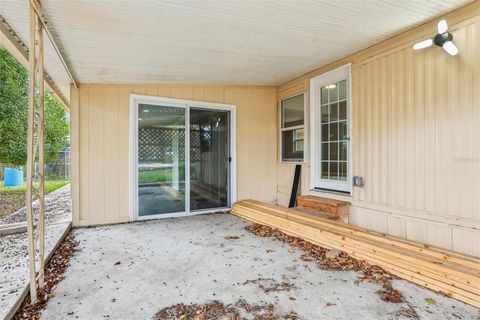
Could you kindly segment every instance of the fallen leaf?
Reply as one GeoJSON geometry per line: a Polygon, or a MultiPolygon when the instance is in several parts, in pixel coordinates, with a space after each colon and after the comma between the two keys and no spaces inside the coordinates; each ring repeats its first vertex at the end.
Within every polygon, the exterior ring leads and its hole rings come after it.
{"type": "Polygon", "coordinates": [[[272,249],[267,249],[266,251],[267,253],[271,253],[275,251],[272,249]]]}
{"type": "Polygon", "coordinates": [[[426,299],[425,297],[425,301],[430,305],[432,305],[436,304],[436,302],[433,298],[429,297],[427,297],[426,299]]]}
{"type": "MultiPolygon", "coordinates": [[[[20,308],[15,315],[14,319],[21,320],[38,320],[38,315],[46,305],[49,299],[54,296],[53,292],[55,289],[57,284],[64,278],[62,275],[68,265],[70,257],[72,256],[79,242],[75,241],[73,234],[69,234],[55,251],[52,257],[45,267],[45,285],[43,289],[37,289],[37,295],[38,299],[36,304],[30,304],[30,299],[27,295],[20,308]]],[[[72,312],[67,314],[73,315],[73,312],[72,312]]]]}
{"type": "Polygon", "coordinates": [[[394,289],[384,289],[386,290],[381,290],[377,292],[382,300],[386,302],[399,303],[403,302],[404,300],[402,295],[398,290],[394,289]]]}
{"type": "Polygon", "coordinates": [[[226,237],[225,238],[225,239],[230,240],[236,240],[241,238],[237,236],[228,236],[226,237]]]}
{"type": "Polygon", "coordinates": [[[118,261],[114,263],[114,266],[122,264],[120,263],[122,262],[118,261]]]}
{"type": "Polygon", "coordinates": [[[327,302],[325,306],[325,307],[336,306],[336,304],[335,303],[327,302]]]}
{"type": "MultiPolygon", "coordinates": [[[[383,288],[391,290],[388,292],[379,291],[379,295],[384,301],[395,302],[398,300],[403,301],[402,295],[397,291],[392,288],[390,281],[396,277],[379,266],[369,264],[365,261],[355,259],[343,251],[334,251],[311,243],[301,238],[288,235],[277,229],[254,223],[244,228],[249,232],[261,237],[273,237],[293,247],[298,248],[303,251],[300,260],[305,261],[316,261],[325,268],[333,270],[353,270],[361,273],[363,277],[353,282],[358,285],[362,282],[378,283],[383,288]]],[[[296,251],[288,249],[288,252],[293,254],[296,251]]]]}
{"type": "Polygon", "coordinates": [[[303,261],[313,261],[313,259],[304,254],[301,254],[303,255],[299,258],[303,261]]]}
{"type": "Polygon", "coordinates": [[[208,303],[200,305],[194,304],[186,305],[182,303],[163,308],[155,314],[153,320],[168,320],[172,319],[183,320],[216,320],[220,319],[237,320],[241,320],[246,318],[240,316],[241,313],[251,314],[254,318],[248,317],[248,319],[254,319],[277,320],[281,319],[296,320],[300,319],[296,313],[292,312],[282,317],[277,313],[273,304],[249,304],[245,299],[241,299],[234,303],[231,303],[226,305],[218,300],[214,300],[208,303]]]}

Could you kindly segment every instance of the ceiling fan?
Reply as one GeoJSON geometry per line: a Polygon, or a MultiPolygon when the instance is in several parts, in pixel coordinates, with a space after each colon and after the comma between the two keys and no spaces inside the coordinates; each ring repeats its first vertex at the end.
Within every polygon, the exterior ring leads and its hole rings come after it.
{"type": "Polygon", "coordinates": [[[448,31],[448,25],[445,19],[439,21],[437,27],[438,34],[432,39],[428,39],[420,42],[414,45],[413,48],[415,50],[423,49],[429,47],[433,44],[443,48],[446,52],[453,56],[458,55],[458,49],[452,41],[453,37],[448,31]]]}

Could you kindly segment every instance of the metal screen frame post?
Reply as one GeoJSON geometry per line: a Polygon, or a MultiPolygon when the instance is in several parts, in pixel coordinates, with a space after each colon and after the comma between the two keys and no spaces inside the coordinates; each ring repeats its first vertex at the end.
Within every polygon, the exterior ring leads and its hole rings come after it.
{"type": "Polygon", "coordinates": [[[26,205],[29,267],[30,291],[31,304],[37,303],[37,279],[39,288],[44,288],[45,236],[45,218],[44,213],[45,209],[44,188],[44,71],[43,38],[43,28],[40,19],[36,13],[32,4],[30,2],[29,9],[29,81],[28,106],[28,133],[27,156],[26,185],[26,205]],[[37,157],[37,151],[39,164],[38,181],[38,190],[34,188],[35,172],[34,168],[37,157]],[[35,226],[35,212],[33,203],[36,194],[39,202],[38,209],[38,222],[35,226]],[[36,262],[38,261],[38,279],[36,262]],[[35,91],[38,84],[38,93],[35,91]]]}

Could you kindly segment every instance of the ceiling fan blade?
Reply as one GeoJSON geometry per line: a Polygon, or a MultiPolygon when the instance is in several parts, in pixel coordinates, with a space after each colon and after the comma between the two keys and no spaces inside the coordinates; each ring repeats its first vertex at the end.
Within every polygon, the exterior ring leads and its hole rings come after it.
{"type": "Polygon", "coordinates": [[[433,44],[433,40],[432,39],[428,39],[423,41],[422,41],[418,43],[413,46],[413,49],[416,50],[422,49],[431,46],[433,44]]]}
{"type": "Polygon", "coordinates": [[[458,49],[452,41],[448,41],[443,44],[443,49],[448,53],[453,56],[457,55],[459,51],[458,50],[458,49]]]}
{"type": "Polygon", "coordinates": [[[438,32],[439,34],[443,34],[443,33],[447,32],[448,28],[448,25],[445,19],[442,20],[438,22],[438,27],[437,25],[438,32]]]}

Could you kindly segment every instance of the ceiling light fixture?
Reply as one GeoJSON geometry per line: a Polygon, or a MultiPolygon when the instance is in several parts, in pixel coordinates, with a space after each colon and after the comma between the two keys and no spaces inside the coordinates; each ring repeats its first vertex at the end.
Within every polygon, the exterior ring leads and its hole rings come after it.
{"type": "Polygon", "coordinates": [[[458,55],[458,49],[452,41],[453,37],[448,31],[448,25],[445,19],[439,21],[437,27],[438,34],[432,39],[428,39],[415,44],[413,47],[414,50],[418,50],[423,49],[429,47],[433,44],[443,48],[446,52],[453,56],[458,55]]]}
{"type": "Polygon", "coordinates": [[[335,89],[336,88],[336,84],[330,84],[332,85],[328,85],[324,88],[331,89],[335,89]]]}
{"type": "Polygon", "coordinates": [[[442,47],[451,55],[454,56],[457,54],[458,54],[458,49],[452,41],[448,41],[444,43],[442,47]]]}
{"type": "Polygon", "coordinates": [[[423,41],[422,41],[418,43],[413,46],[413,49],[416,50],[422,49],[431,46],[433,44],[433,40],[432,39],[428,39],[423,41]]]}
{"type": "Polygon", "coordinates": [[[149,109],[144,109],[143,112],[148,113],[146,112],[150,112],[149,109]]]}

